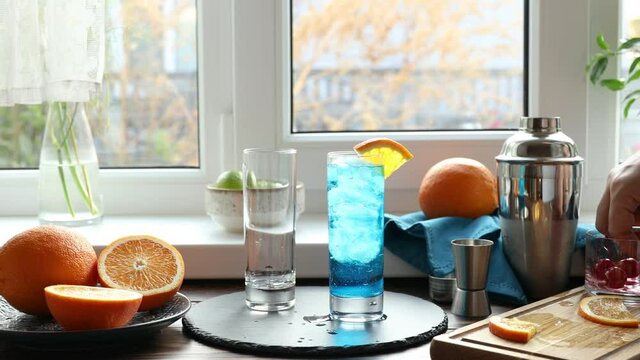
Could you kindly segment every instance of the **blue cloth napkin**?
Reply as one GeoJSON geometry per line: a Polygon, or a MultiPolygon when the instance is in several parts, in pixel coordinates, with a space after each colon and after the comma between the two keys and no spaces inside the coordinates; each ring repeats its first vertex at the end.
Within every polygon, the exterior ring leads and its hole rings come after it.
{"type": "MultiPolygon", "coordinates": [[[[427,219],[421,211],[400,216],[385,214],[384,236],[385,246],[391,252],[423,272],[437,276],[443,276],[454,271],[454,263],[450,241],[459,238],[480,238],[494,241],[488,272],[487,289],[491,298],[495,300],[517,304],[527,304],[527,299],[521,286],[511,268],[504,254],[499,221],[497,215],[485,216],[474,219],[451,217],[427,219]]],[[[591,225],[579,225],[576,237],[576,249],[584,248],[584,239],[587,231],[595,227],[591,225]]]]}

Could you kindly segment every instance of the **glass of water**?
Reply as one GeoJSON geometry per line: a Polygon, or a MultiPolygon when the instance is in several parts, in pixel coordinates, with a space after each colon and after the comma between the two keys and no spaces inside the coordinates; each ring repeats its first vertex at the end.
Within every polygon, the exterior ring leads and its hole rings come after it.
{"type": "Polygon", "coordinates": [[[354,322],[364,322],[382,319],[383,314],[383,266],[384,184],[383,167],[377,159],[377,155],[361,156],[352,151],[329,152],[327,159],[329,255],[330,310],[332,319],[354,322]]]}
{"type": "Polygon", "coordinates": [[[294,265],[296,184],[296,149],[275,150],[269,149],[244,149],[243,154],[243,195],[244,217],[244,236],[247,255],[247,264],[245,272],[245,282],[246,304],[251,310],[264,311],[278,311],[292,308],[295,303],[295,292],[296,274],[294,265]]]}

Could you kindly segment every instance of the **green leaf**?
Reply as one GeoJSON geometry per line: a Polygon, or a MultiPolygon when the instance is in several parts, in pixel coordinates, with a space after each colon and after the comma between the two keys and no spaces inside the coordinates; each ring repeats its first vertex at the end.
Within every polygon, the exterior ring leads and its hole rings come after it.
{"type": "Polygon", "coordinates": [[[617,79],[605,79],[601,81],[600,82],[601,85],[606,87],[610,90],[614,91],[618,91],[624,89],[625,85],[624,81],[617,79]]]}
{"type": "Polygon", "coordinates": [[[608,50],[609,48],[609,46],[607,42],[606,42],[602,33],[599,33],[596,40],[599,47],[603,50],[608,50]]]}
{"type": "Polygon", "coordinates": [[[590,77],[590,81],[595,85],[598,80],[603,73],[605,71],[608,64],[608,59],[607,57],[603,57],[599,59],[598,59],[594,65],[591,69],[590,77]]]}
{"type": "Polygon", "coordinates": [[[636,98],[632,98],[628,100],[624,108],[624,118],[627,118],[628,116],[629,111],[631,107],[636,100],[636,98]]]}
{"type": "Polygon", "coordinates": [[[629,74],[632,73],[640,61],[640,57],[638,57],[634,59],[629,68],[629,74]]]}
{"type": "Polygon", "coordinates": [[[640,95],[640,89],[637,89],[628,94],[624,97],[623,101],[625,101],[630,98],[635,96],[640,95]]]}
{"type": "MultiPolygon", "coordinates": [[[[591,73],[590,72],[590,71],[593,67],[595,63],[598,58],[597,56],[594,56],[590,62],[585,66],[585,74],[591,73]]],[[[2,109],[1,107],[0,109],[2,109]]],[[[0,115],[1,117],[1,113],[0,115]]]]}
{"type": "Polygon", "coordinates": [[[622,43],[618,48],[618,50],[623,50],[628,49],[635,46],[636,44],[640,43],[640,37],[633,37],[635,38],[631,38],[622,43]]]}
{"type": "Polygon", "coordinates": [[[626,81],[627,84],[639,78],[640,78],[640,70],[638,70],[630,76],[626,81]]]}

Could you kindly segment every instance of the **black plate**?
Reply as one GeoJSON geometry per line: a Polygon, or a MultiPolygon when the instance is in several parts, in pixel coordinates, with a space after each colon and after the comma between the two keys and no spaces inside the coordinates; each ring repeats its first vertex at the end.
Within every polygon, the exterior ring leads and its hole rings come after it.
{"type": "Polygon", "coordinates": [[[0,341],[7,341],[23,345],[34,346],[44,345],[55,346],[60,346],[72,344],[86,344],[90,342],[106,342],[117,339],[129,340],[135,337],[152,334],[156,331],[168,326],[185,315],[191,306],[189,299],[181,293],[177,293],[173,299],[160,308],[150,311],[138,312],[128,324],[118,328],[83,331],[65,331],[50,317],[37,317],[25,314],[11,307],[4,298],[0,297],[0,341]]]}

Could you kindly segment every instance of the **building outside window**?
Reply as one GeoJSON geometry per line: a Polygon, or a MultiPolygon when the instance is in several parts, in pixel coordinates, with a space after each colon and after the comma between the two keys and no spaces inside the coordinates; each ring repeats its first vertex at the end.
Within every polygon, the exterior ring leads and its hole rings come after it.
{"type": "Polygon", "coordinates": [[[291,2],[292,23],[291,30],[292,75],[291,94],[293,100],[292,132],[403,131],[420,131],[510,129],[517,128],[519,117],[526,112],[525,71],[525,4],[524,0],[452,1],[444,3],[436,1],[361,1],[308,0],[291,2]]]}

